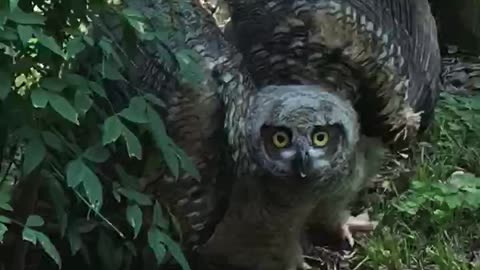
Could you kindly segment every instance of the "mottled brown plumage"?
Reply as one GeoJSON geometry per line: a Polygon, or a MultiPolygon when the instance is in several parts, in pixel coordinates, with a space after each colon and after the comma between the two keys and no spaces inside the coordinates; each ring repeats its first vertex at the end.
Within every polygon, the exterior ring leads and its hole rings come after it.
{"type": "MultiPolygon", "coordinates": [[[[417,1],[411,0],[393,1],[315,0],[229,0],[232,18],[231,32],[226,34],[245,56],[246,64],[262,94],[263,87],[271,85],[283,85],[289,87],[295,85],[309,85],[313,88],[324,84],[331,85],[338,96],[351,102],[359,115],[362,134],[380,139],[393,148],[414,141],[417,135],[426,128],[431,120],[439,88],[440,59],[435,24],[426,0],[417,1]]],[[[244,267],[241,269],[293,269],[301,264],[299,243],[299,235],[307,224],[310,231],[347,236],[348,205],[368,179],[374,175],[379,167],[381,158],[378,153],[382,145],[377,142],[369,143],[362,141],[341,149],[355,154],[349,166],[333,169],[324,173],[345,173],[331,177],[339,182],[330,186],[301,188],[300,179],[294,179],[298,183],[291,185],[283,183],[277,164],[270,165],[259,152],[263,149],[248,147],[255,143],[248,137],[238,136],[235,140],[230,136],[238,181],[233,191],[230,208],[205,248],[205,254],[213,256],[213,260],[244,267]],[[266,175],[259,173],[265,170],[269,171],[266,175]]],[[[236,110],[245,108],[242,99],[239,104],[227,111],[227,118],[240,119],[239,123],[247,122],[247,135],[249,118],[236,118],[236,110]]],[[[304,120],[300,119],[286,122],[294,127],[304,120]]],[[[318,109],[317,113],[327,117],[333,113],[318,109]]],[[[346,125],[347,133],[354,127],[346,125]]],[[[318,87],[319,91],[325,91],[324,87],[318,87]]]]}
{"type": "Polygon", "coordinates": [[[302,83],[309,84],[319,81],[327,80],[347,85],[351,88],[348,94],[351,100],[356,102],[358,110],[364,112],[364,128],[366,133],[390,139],[394,137],[408,141],[415,138],[419,126],[426,127],[430,121],[439,87],[440,58],[438,46],[436,26],[427,1],[401,0],[368,0],[364,1],[352,0],[298,0],[294,1],[278,0],[229,0],[228,2],[232,16],[229,36],[233,36],[237,46],[245,56],[247,65],[253,76],[257,85],[302,83]],[[396,128],[393,133],[387,131],[392,128],[396,128]],[[384,114],[384,119],[377,117],[384,114]]]}

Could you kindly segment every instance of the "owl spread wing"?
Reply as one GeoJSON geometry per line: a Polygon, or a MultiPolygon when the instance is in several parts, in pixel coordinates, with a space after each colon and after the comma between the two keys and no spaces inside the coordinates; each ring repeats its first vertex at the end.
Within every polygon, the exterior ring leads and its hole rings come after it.
{"type": "Polygon", "coordinates": [[[437,31],[427,0],[258,0],[228,0],[231,16],[231,25],[226,27],[227,34],[246,57],[247,66],[259,86],[271,84],[310,84],[320,80],[327,80],[340,85],[339,89],[348,90],[344,94],[353,101],[362,118],[363,132],[370,136],[378,136],[389,142],[408,142],[429,125],[440,86],[440,55],[437,40],[437,31]]]}
{"type": "MultiPolygon", "coordinates": [[[[130,55],[132,64],[127,69],[129,85],[118,83],[109,88],[109,99],[121,109],[128,103],[127,97],[133,97],[140,88],[142,94],[150,94],[164,101],[164,109],[159,111],[164,115],[165,129],[175,145],[179,146],[192,161],[199,172],[201,180],[186,172],[181,172],[177,180],[166,168],[158,168],[142,179],[141,189],[156,195],[157,199],[167,204],[178,218],[187,247],[193,247],[209,236],[215,222],[221,215],[216,215],[217,207],[223,185],[227,191],[232,180],[228,175],[227,139],[237,145],[241,142],[236,133],[243,128],[239,123],[243,115],[246,104],[241,97],[254,92],[254,88],[246,71],[241,69],[239,55],[224,38],[213,18],[197,1],[170,1],[150,0],[144,1],[130,0],[125,3],[128,7],[139,11],[148,18],[155,29],[162,29],[166,23],[173,23],[176,29],[173,36],[165,43],[158,41],[143,41],[136,45],[134,54],[130,55]],[[188,67],[183,69],[189,62],[196,62],[199,80],[195,82],[181,80],[186,76],[180,72],[189,72],[188,67]],[[227,172],[222,181],[217,181],[219,173],[224,168],[227,172]],[[154,16],[160,14],[165,16],[154,16]]],[[[109,28],[108,34],[116,39],[116,44],[125,45],[128,39],[120,26],[121,22],[115,18],[115,14],[107,14],[96,19],[98,23],[109,28]]],[[[180,155],[183,151],[172,146],[173,152],[167,154],[171,156],[180,155]]],[[[164,138],[164,143],[173,144],[168,138],[164,138]]],[[[144,147],[157,155],[153,148],[144,147]]]]}

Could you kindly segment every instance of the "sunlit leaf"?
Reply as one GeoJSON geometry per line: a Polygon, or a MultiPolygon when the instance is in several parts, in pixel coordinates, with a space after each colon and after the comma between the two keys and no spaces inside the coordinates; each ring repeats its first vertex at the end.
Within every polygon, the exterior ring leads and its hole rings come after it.
{"type": "Polygon", "coordinates": [[[33,89],[30,96],[32,103],[32,105],[36,108],[44,108],[47,106],[49,98],[49,93],[46,91],[40,88],[35,88],[37,89],[33,89]]]}

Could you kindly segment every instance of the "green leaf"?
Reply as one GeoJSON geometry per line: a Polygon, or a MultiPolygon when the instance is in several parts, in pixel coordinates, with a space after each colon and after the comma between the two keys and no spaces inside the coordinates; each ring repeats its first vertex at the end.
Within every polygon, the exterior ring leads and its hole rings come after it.
{"type": "Polygon", "coordinates": [[[108,150],[102,145],[98,144],[90,147],[84,152],[83,157],[93,162],[98,163],[102,163],[106,161],[110,156],[110,154],[108,150]]]}
{"type": "Polygon", "coordinates": [[[46,155],[46,150],[45,146],[43,142],[40,138],[37,137],[30,140],[25,149],[25,155],[23,163],[23,173],[26,175],[30,174],[35,168],[37,168],[44,159],[46,155]]]}
{"type": "Polygon", "coordinates": [[[28,43],[33,36],[34,35],[34,31],[32,27],[29,25],[18,25],[17,28],[18,34],[24,46],[28,43]]]}
{"type": "Polygon", "coordinates": [[[0,215],[0,223],[5,224],[10,224],[12,221],[10,218],[2,215],[0,215]]]}
{"type": "Polygon", "coordinates": [[[138,139],[128,128],[124,126],[122,134],[127,146],[127,149],[129,157],[135,157],[139,160],[143,159],[142,158],[142,147],[139,140],[138,139]]]}
{"type": "Polygon", "coordinates": [[[67,231],[67,235],[70,246],[72,256],[76,254],[81,248],[82,244],[81,236],[79,231],[79,227],[76,223],[75,225],[71,225],[67,231]]]}
{"type": "Polygon", "coordinates": [[[159,98],[152,94],[145,94],[144,97],[147,100],[153,105],[159,106],[161,108],[166,108],[166,104],[159,98]]]}
{"type": "Polygon", "coordinates": [[[110,62],[104,61],[103,63],[96,66],[96,70],[101,74],[103,78],[111,80],[119,80],[126,81],[126,80],[120,72],[118,67],[109,63],[110,62]]]}
{"type": "Polygon", "coordinates": [[[88,83],[90,84],[89,85],[90,89],[94,92],[99,96],[105,98],[107,98],[107,96],[105,91],[103,87],[99,84],[96,82],[92,81],[88,83]]]}
{"type": "Polygon", "coordinates": [[[13,210],[13,209],[10,205],[9,203],[4,202],[0,202],[0,209],[4,209],[3,210],[12,212],[13,210]]]}
{"type": "Polygon", "coordinates": [[[22,233],[22,239],[31,243],[34,245],[36,245],[37,241],[37,232],[34,230],[27,227],[24,227],[22,233]]]}
{"type": "Polygon", "coordinates": [[[165,246],[182,268],[184,270],[189,270],[191,269],[178,243],[171,239],[168,235],[153,226],[148,232],[148,242],[150,247],[152,248],[157,259],[157,263],[160,263],[163,259],[165,255],[162,247],[165,246]],[[156,251],[157,248],[160,251],[156,251]]]}
{"type": "Polygon", "coordinates": [[[179,264],[182,268],[184,270],[189,270],[191,269],[185,257],[179,244],[172,239],[171,240],[170,236],[160,231],[161,238],[164,240],[162,241],[166,246],[168,250],[179,264]]]}
{"type": "Polygon", "coordinates": [[[73,106],[62,96],[58,94],[50,92],[48,95],[49,103],[55,111],[61,115],[61,116],[67,120],[68,120],[77,125],[79,125],[78,114],[73,106]]]}
{"type": "Polygon", "coordinates": [[[91,94],[80,91],[76,91],[75,94],[75,101],[74,99],[75,108],[83,115],[87,113],[90,109],[93,104],[93,100],[90,97],[90,95],[91,94]]]}
{"type": "Polygon", "coordinates": [[[152,222],[157,226],[163,229],[168,229],[169,225],[169,223],[168,221],[164,216],[161,206],[159,205],[158,201],[155,201],[155,204],[153,210],[153,215],[152,222]]]}
{"type": "Polygon", "coordinates": [[[101,183],[96,174],[89,168],[85,165],[86,169],[88,169],[88,171],[85,175],[87,176],[84,178],[83,184],[85,191],[85,192],[90,203],[92,208],[98,211],[101,207],[103,203],[103,188],[101,183]]]}
{"type": "Polygon", "coordinates": [[[177,147],[176,148],[176,152],[178,153],[181,165],[184,170],[193,177],[198,180],[202,179],[201,178],[200,172],[197,169],[191,158],[181,149],[177,147]]]}
{"type": "Polygon", "coordinates": [[[122,10],[122,14],[127,17],[130,18],[138,20],[144,20],[145,18],[145,17],[142,13],[135,9],[127,8],[126,8],[122,10]]]}
{"type": "Polygon", "coordinates": [[[73,86],[80,88],[87,87],[89,87],[89,82],[86,78],[81,75],[73,73],[65,73],[62,78],[66,82],[70,85],[73,86]]]}
{"type": "Polygon", "coordinates": [[[44,225],[44,222],[43,218],[37,215],[30,215],[27,219],[25,226],[30,227],[40,227],[44,225]]]}
{"type": "Polygon", "coordinates": [[[147,107],[147,114],[149,121],[150,130],[153,136],[155,143],[162,153],[162,155],[169,169],[176,178],[179,176],[179,161],[175,152],[170,145],[170,139],[167,135],[166,130],[164,124],[162,120],[156,111],[149,104],[147,107]]]}
{"type": "Polygon", "coordinates": [[[12,78],[11,74],[3,71],[0,71],[0,98],[1,100],[5,100],[11,91],[12,89],[12,78]]]}
{"type": "Polygon", "coordinates": [[[46,145],[56,150],[61,151],[63,150],[62,143],[62,141],[53,133],[49,131],[42,131],[42,138],[46,145]]]}
{"type": "Polygon", "coordinates": [[[67,185],[72,188],[74,188],[80,184],[84,180],[86,172],[85,168],[85,164],[83,163],[81,159],[76,159],[69,162],[66,167],[66,175],[67,185]]]}
{"type": "Polygon", "coordinates": [[[17,8],[8,14],[8,19],[9,19],[19,24],[38,25],[44,25],[45,21],[45,17],[37,13],[26,13],[21,10],[17,8]]]}
{"type": "Polygon", "coordinates": [[[76,55],[82,51],[86,48],[85,44],[83,42],[83,38],[81,37],[76,37],[73,39],[68,41],[67,45],[66,46],[67,57],[69,58],[73,58],[76,55]]]}
{"type": "Polygon", "coordinates": [[[119,187],[118,192],[130,200],[134,201],[137,204],[143,206],[147,206],[152,204],[152,201],[149,196],[146,195],[135,190],[128,188],[120,188],[119,187]]]}
{"type": "Polygon", "coordinates": [[[41,232],[36,232],[38,241],[42,247],[44,251],[45,252],[53,259],[59,268],[61,268],[62,264],[61,259],[59,253],[55,247],[47,236],[41,232]]]}
{"type": "Polygon", "coordinates": [[[65,59],[66,59],[66,57],[60,46],[57,43],[53,37],[49,36],[37,31],[36,34],[39,43],[58,55],[65,59]]]}
{"type": "Polygon", "coordinates": [[[77,187],[82,182],[88,199],[92,207],[97,210],[100,209],[103,202],[103,191],[102,186],[96,174],[80,159],[70,161],[67,165],[66,169],[67,181],[67,185],[72,188],[77,187]]]}
{"type": "Polygon", "coordinates": [[[0,243],[3,244],[4,237],[6,233],[8,230],[8,229],[4,224],[0,223],[0,243]]]}
{"type": "Polygon", "coordinates": [[[10,3],[10,11],[13,11],[18,8],[18,4],[19,0],[11,0],[9,1],[10,3]]]}
{"type": "Polygon", "coordinates": [[[104,52],[107,56],[113,53],[113,47],[111,45],[111,41],[104,37],[103,36],[99,42],[99,45],[104,52]]]}
{"type": "Polygon", "coordinates": [[[176,54],[177,59],[180,67],[181,78],[191,84],[201,84],[204,79],[200,65],[196,62],[195,56],[192,51],[186,50],[179,50],[176,54]]]}
{"type": "Polygon", "coordinates": [[[129,107],[122,110],[119,114],[119,115],[132,122],[137,123],[148,123],[148,119],[146,113],[147,102],[141,97],[135,96],[137,97],[134,97],[130,100],[129,107]]]}
{"type": "Polygon", "coordinates": [[[40,88],[36,88],[31,91],[31,96],[30,96],[32,103],[32,105],[36,108],[44,108],[47,106],[49,99],[49,93],[46,91],[40,88]]]}
{"type": "Polygon", "coordinates": [[[40,86],[45,89],[56,92],[60,92],[68,86],[68,84],[64,81],[61,79],[56,78],[52,77],[46,77],[48,78],[43,78],[40,82],[40,86]]]}
{"type": "Polygon", "coordinates": [[[165,257],[166,253],[166,249],[164,244],[163,243],[162,235],[161,235],[159,230],[157,228],[153,227],[149,229],[148,234],[148,243],[150,247],[154,253],[155,257],[156,257],[157,265],[160,265],[163,261],[165,257]]]}
{"type": "Polygon", "coordinates": [[[127,208],[126,213],[126,217],[128,222],[132,227],[134,230],[134,239],[136,239],[139,233],[142,226],[142,222],[143,218],[142,212],[139,206],[135,204],[133,205],[129,205],[127,208]]]}
{"type": "Polygon", "coordinates": [[[103,145],[106,145],[114,142],[122,135],[122,131],[124,127],[119,118],[115,115],[113,115],[106,119],[103,126],[103,132],[102,141],[103,145]]]}

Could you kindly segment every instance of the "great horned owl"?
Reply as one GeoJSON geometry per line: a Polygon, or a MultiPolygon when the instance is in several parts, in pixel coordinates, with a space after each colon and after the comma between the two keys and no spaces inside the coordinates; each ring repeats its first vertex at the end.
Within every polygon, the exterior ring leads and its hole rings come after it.
{"type": "MultiPolygon", "coordinates": [[[[181,9],[169,10],[167,1],[150,0],[141,2],[146,12],[166,11],[174,15],[184,34],[183,41],[176,36],[169,45],[176,54],[186,48],[194,50],[201,56],[198,64],[205,79],[196,85],[186,85],[177,80],[164,91],[158,75],[165,73],[154,53],[149,57],[136,59],[136,73],[143,88],[158,91],[153,93],[164,96],[167,110],[167,130],[198,166],[202,180],[196,183],[191,175],[182,175],[176,183],[184,198],[175,197],[184,230],[194,246],[202,241],[195,236],[197,232],[214,229],[214,233],[199,252],[211,259],[225,260],[229,267],[242,266],[263,269],[292,269],[301,263],[300,236],[309,220],[333,230],[341,229],[346,217],[341,211],[374,169],[380,140],[388,141],[391,134],[385,130],[400,134],[407,127],[407,141],[415,138],[419,120],[418,110],[432,111],[437,84],[438,49],[430,31],[435,32],[430,23],[430,17],[410,10],[413,1],[402,1],[400,6],[391,5],[398,12],[380,16],[369,5],[390,1],[289,1],[232,1],[231,6],[235,32],[251,40],[239,47],[246,59],[248,69],[241,63],[238,51],[227,42],[209,14],[193,1],[184,4],[181,9]],[[212,202],[217,209],[224,206],[214,200],[223,184],[234,187],[225,193],[229,204],[225,213],[213,219],[221,221],[216,227],[209,226],[212,215],[206,202],[212,202]],[[330,28],[343,30],[335,37],[335,31],[318,31],[330,28]],[[377,139],[369,139],[361,134],[377,134],[377,139]],[[383,37],[384,31],[392,31],[392,36],[383,37]],[[246,21],[242,19],[243,10],[249,15],[246,21]]],[[[153,180],[166,177],[162,170],[153,180]]],[[[160,185],[157,193],[162,197],[160,185]]]]}
{"type": "Polygon", "coordinates": [[[382,144],[376,140],[361,136],[357,113],[350,102],[334,92],[331,84],[270,86],[260,89],[256,96],[247,116],[245,130],[247,151],[252,159],[248,166],[238,178],[232,195],[230,208],[216,229],[214,234],[202,248],[203,255],[216,264],[241,266],[247,269],[295,269],[303,263],[300,241],[307,219],[315,208],[322,213],[322,226],[331,233],[339,233],[348,218],[347,206],[381,162],[382,144]]]}
{"type": "Polygon", "coordinates": [[[299,236],[304,228],[349,238],[347,205],[369,177],[376,173],[381,161],[382,148],[395,147],[405,142],[410,143],[430,122],[440,86],[440,58],[435,24],[426,0],[369,0],[360,2],[347,0],[297,0],[293,1],[273,0],[229,0],[232,17],[229,36],[244,56],[248,68],[259,90],[255,93],[243,93],[243,99],[231,99],[239,94],[234,92],[226,101],[238,105],[227,108],[227,125],[235,128],[228,136],[237,176],[229,210],[202,252],[218,262],[223,258],[224,263],[254,269],[292,269],[301,264],[299,236]]]}

